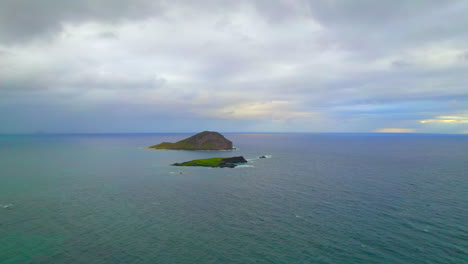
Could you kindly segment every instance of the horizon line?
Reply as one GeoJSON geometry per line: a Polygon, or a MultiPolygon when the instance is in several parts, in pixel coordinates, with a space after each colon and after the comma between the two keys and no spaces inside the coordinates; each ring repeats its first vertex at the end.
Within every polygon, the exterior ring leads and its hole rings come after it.
{"type": "MultiPolygon", "coordinates": [[[[221,132],[215,131],[220,133],[235,134],[376,134],[376,135],[380,134],[403,135],[468,135],[468,133],[447,133],[425,132],[364,132],[321,132],[299,131],[290,131],[286,132],[276,131],[246,131],[242,132],[224,131],[221,132]]],[[[24,132],[22,133],[0,133],[0,136],[17,135],[38,135],[36,136],[45,135],[107,135],[142,134],[196,134],[201,132],[24,132]]],[[[210,130],[203,130],[206,131],[212,131],[210,130]]]]}

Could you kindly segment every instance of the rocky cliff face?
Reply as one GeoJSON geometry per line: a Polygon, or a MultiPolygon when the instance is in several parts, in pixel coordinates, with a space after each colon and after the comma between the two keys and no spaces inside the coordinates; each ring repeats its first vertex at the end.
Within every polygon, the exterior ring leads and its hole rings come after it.
{"type": "Polygon", "coordinates": [[[149,147],[156,149],[164,149],[187,150],[229,150],[233,149],[232,142],[228,140],[222,135],[218,132],[204,131],[188,138],[174,143],[165,142],[149,147]]]}

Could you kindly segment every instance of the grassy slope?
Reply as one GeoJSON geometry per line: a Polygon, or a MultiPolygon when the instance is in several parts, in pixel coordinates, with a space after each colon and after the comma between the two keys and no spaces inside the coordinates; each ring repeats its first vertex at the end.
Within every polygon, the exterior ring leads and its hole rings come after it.
{"type": "Polygon", "coordinates": [[[214,167],[218,166],[222,164],[224,158],[211,158],[207,159],[202,159],[189,161],[177,164],[180,166],[214,166],[214,167]]]}
{"type": "MultiPolygon", "coordinates": [[[[196,142],[207,135],[214,132],[205,131],[200,133],[199,133],[186,139],[184,139],[174,143],[166,142],[161,143],[150,147],[149,148],[159,149],[174,150],[213,150],[214,146],[212,143],[208,142],[200,146],[196,146],[196,142]]],[[[218,133],[215,133],[220,135],[218,136],[224,137],[218,133]]]]}

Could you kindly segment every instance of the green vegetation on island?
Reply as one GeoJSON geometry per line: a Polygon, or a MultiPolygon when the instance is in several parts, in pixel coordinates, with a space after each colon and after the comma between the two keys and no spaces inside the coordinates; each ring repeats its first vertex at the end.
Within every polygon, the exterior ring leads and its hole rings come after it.
{"type": "Polygon", "coordinates": [[[177,150],[209,150],[213,148],[213,145],[208,143],[197,146],[191,144],[185,140],[180,141],[175,143],[165,142],[149,147],[150,148],[156,149],[177,150]]]}
{"type": "Polygon", "coordinates": [[[244,157],[240,156],[236,157],[234,157],[224,158],[220,157],[216,158],[201,159],[188,161],[186,162],[171,164],[174,166],[192,166],[213,167],[224,167],[233,168],[237,166],[236,163],[246,163],[247,161],[244,157]]]}
{"type": "Polygon", "coordinates": [[[174,143],[166,142],[161,143],[148,148],[156,149],[173,150],[232,150],[233,148],[232,142],[228,140],[222,135],[218,132],[204,131],[188,138],[179,141],[174,143]]]}

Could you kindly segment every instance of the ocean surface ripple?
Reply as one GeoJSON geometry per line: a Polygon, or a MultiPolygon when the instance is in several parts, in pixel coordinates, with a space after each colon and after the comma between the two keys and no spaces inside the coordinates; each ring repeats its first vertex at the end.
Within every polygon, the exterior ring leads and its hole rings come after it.
{"type": "Polygon", "coordinates": [[[292,263],[467,263],[467,207],[468,197],[467,162],[468,136],[458,135],[325,134],[301,134],[229,133],[225,135],[240,148],[234,152],[249,159],[248,165],[238,169],[171,167],[171,163],[216,156],[232,156],[232,152],[162,151],[140,148],[164,141],[173,141],[184,138],[188,134],[145,134],[0,136],[0,264],[33,263],[292,263]],[[269,158],[258,158],[267,154],[269,158]]]}

